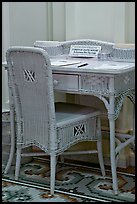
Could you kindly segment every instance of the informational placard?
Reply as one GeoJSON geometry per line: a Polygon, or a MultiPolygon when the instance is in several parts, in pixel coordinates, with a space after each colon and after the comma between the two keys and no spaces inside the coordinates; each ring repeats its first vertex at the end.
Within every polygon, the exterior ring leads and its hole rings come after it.
{"type": "Polygon", "coordinates": [[[97,57],[100,50],[101,50],[101,46],[97,46],[85,45],[71,45],[70,49],[69,56],[74,57],[97,57]]]}

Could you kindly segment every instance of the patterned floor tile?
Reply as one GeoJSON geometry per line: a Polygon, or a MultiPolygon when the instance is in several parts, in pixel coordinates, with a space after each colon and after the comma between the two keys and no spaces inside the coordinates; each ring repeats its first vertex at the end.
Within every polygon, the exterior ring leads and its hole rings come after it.
{"type": "MultiPolygon", "coordinates": [[[[91,198],[109,201],[134,202],[135,198],[135,177],[131,175],[118,173],[119,195],[113,195],[112,185],[111,172],[107,171],[106,177],[104,179],[101,175],[100,169],[90,168],[86,168],[81,166],[57,163],[56,180],[55,189],[63,193],[69,194],[73,196],[85,197],[91,199],[91,198]]],[[[20,177],[20,181],[25,183],[29,183],[39,187],[45,187],[49,188],[50,174],[49,161],[44,161],[36,159],[28,164],[24,164],[21,166],[20,177]]],[[[11,173],[2,177],[9,179],[14,179],[13,175],[14,171],[14,166],[12,171],[11,169],[11,173]]]]}

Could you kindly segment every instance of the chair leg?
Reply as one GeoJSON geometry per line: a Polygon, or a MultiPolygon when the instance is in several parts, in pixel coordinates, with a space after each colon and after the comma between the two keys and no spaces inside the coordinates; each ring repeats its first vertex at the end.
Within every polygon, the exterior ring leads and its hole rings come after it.
{"type": "Polygon", "coordinates": [[[11,135],[11,145],[9,157],[7,164],[4,171],[4,174],[7,174],[10,168],[12,163],[15,150],[15,124],[14,111],[14,107],[12,106],[10,106],[10,121],[11,135]]]}
{"type": "Polygon", "coordinates": [[[101,141],[97,141],[97,144],[98,156],[99,161],[101,170],[103,177],[105,177],[105,170],[103,158],[102,149],[102,142],[101,141]]]}
{"type": "Polygon", "coordinates": [[[104,178],[105,176],[105,170],[103,157],[102,144],[102,140],[101,129],[100,118],[97,118],[97,132],[98,136],[97,145],[98,157],[100,165],[101,171],[104,178]]]}
{"type": "Polygon", "coordinates": [[[15,175],[15,180],[18,180],[20,168],[21,160],[21,145],[17,145],[17,150],[16,154],[17,152],[16,158],[16,162],[15,175]]]}
{"type": "Polygon", "coordinates": [[[51,171],[50,178],[50,191],[51,195],[54,195],[55,184],[55,180],[56,168],[56,157],[54,154],[50,156],[50,167],[51,171]]]}
{"type": "Polygon", "coordinates": [[[7,174],[8,173],[12,163],[14,154],[14,147],[11,147],[9,158],[6,166],[4,172],[4,174],[7,174]]]}

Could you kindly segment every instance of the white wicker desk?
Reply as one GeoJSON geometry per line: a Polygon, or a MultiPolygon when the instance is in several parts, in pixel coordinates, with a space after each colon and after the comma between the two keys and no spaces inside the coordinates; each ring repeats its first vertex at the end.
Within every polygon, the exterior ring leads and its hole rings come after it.
{"type": "Polygon", "coordinates": [[[115,140],[115,121],[118,117],[120,111],[124,100],[127,95],[135,105],[135,65],[136,64],[132,63],[112,62],[91,60],[84,60],[89,63],[89,65],[79,68],[75,65],[60,67],[52,67],[53,71],[53,75],[55,87],[55,91],[62,91],[67,93],[71,93],[87,95],[93,95],[97,97],[104,102],[106,108],[108,112],[108,116],[110,131],[110,154],[112,174],[113,186],[114,191],[117,195],[118,189],[117,177],[116,168],[117,164],[116,163],[120,150],[130,144],[134,141],[135,131],[133,137],[129,138],[124,142],[120,143],[119,145],[115,146],[116,141],[115,140]],[[102,63],[109,64],[114,63],[120,66],[123,64],[129,65],[123,69],[94,69],[94,67],[102,65],[102,63]]]}
{"type": "MultiPolygon", "coordinates": [[[[110,129],[110,156],[112,173],[113,189],[116,195],[118,192],[118,188],[116,167],[116,163],[120,150],[124,148],[125,146],[130,145],[134,141],[134,137],[127,138],[126,142],[122,142],[122,143],[116,146],[115,143],[115,121],[118,117],[120,111],[125,97],[128,96],[135,105],[135,63],[104,61],[99,61],[94,58],[90,59],[82,59],[89,63],[87,64],[89,65],[79,68],[78,69],[77,65],[64,66],[52,66],[53,73],[54,87],[55,91],[87,95],[93,95],[97,97],[104,102],[106,108],[108,112],[108,117],[110,129]],[[110,66],[115,64],[118,69],[111,69],[99,68],[102,64],[106,64],[103,66],[110,64],[110,66]],[[120,65],[128,65],[124,68],[119,70],[120,65]]],[[[51,61],[58,59],[69,59],[68,55],[58,55],[51,57],[51,61]]],[[[6,63],[3,63],[3,67],[4,65],[6,69],[6,63]]],[[[12,107],[11,109],[11,115],[12,113],[12,107]]],[[[78,59],[73,60],[79,60],[78,59]]],[[[135,137],[135,131],[134,134],[135,137]]],[[[12,106],[12,102],[11,105],[12,106]]]]}

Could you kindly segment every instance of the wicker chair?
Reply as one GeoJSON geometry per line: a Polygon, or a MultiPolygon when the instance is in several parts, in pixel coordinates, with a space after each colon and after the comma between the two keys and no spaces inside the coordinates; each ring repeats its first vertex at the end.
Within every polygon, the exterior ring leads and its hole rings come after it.
{"type": "MultiPolygon", "coordinates": [[[[51,171],[50,180],[50,193],[54,195],[55,183],[56,161],[57,156],[62,154],[73,145],[79,142],[86,141],[97,141],[97,149],[89,152],[84,151],[74,153],[86,154],[89,153],[98,153],[99,162],[103,176],[105,176],[105,172],[103,160],[101,136],[100,117],[100,111],[97,110],[90,107],[74,104],[58,102],[54,104],[54,93],[52,75],[52,71],[49,56],[46,51],[40,48],[28,47],[12,47],[7,50],[6,57],[8,66],[7,70],[12,89],[12,98],[14,102],[16,117],[16,138],[12,138],[16,143],[16,156],[15,179],[17,180],[19,176],[21,157],[26,156],[37,156],[50,155],[50,167],[51,171]],[[38,153],[34,152],[27,153],[23,153],[23,149],[30,146],[35,146],[41,149],[42,151],[38,153]]],[[[8,173],[12,162],[8,163],[4,173],[8,173]]],[[[10,157],[10,161],[13,159],[14,151],[11,151],[10,157]]],[[[13,141],[11,146],[14,145],[13,141]]]]}

